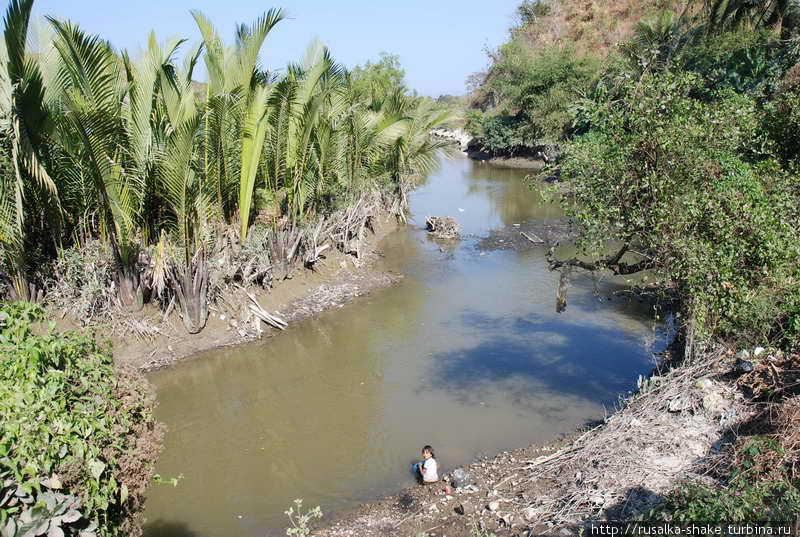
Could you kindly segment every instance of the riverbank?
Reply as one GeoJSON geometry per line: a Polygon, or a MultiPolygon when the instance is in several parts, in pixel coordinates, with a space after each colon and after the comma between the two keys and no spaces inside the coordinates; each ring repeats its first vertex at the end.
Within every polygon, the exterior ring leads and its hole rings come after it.
{"type": "Polygon", "coordinates": [[[480,151],[471,151],[466,154],[470,158],[484,164],[502,168],[509,168],[536,171],[540,171],[545,167],[546,163],[541,159],[530,157],[520,157],[492,156],[480,151]]]}
{"type": "Polygon", "coordinates": [[[495,166],[501,168],[507,168],[538,171],[543,169],[546,164],[543,159],[530,156],[493,156],[477,147],[476,139],[465,130],[460,128],[454,129],[438,128],[431,131],[430,134],[437,138],[448,141],[458,146],[462,153],[471,159],[484,164],[495,166]]]}
{"type": "Polygon", "coordinates": [[[620,401],[620,409],[602,421],[546,446],[532,446],[476,461],[464,468],[470,476],[468,486],[446,491],[453,468],[447,468],[446,455],[439,461],[446,469],[445,481],[436,486],[415,487],[331,518],[313,534],[318,537],[368,537],[383,536],[472,537],[493,534],[499,537],[542,535],[567,536],[584,534],[587,522],[628,520],[644,514],[662,502],[682,479],[700,479],[717,464],[734,440],[737,429],[756,414],[753,405],[747,405],[741,392],[733,385],[734,353],[722,347],[705,350],[704,354],[689,364],[657,371],[647,380],[640,382],[639,391],[620,401]]]}
{"type": "MultiPolygon", "coordinates": [[[[380,242],[388,235],[398,229],[399,225],[395,217],[387,212],[373,219],[372,231],[367,231],[361,241],[359,258],[331,247],[312,268],[298,267],[289,279],[274,280],[270,288],[252,287],[246,289],[228,288],[211,306],[206,327],[198,334],[187,334],[177,311],[173,310],[167,317],[155,306],[146,306],[144,310],[135,314],[119,313],[108,323],[91,328],[99,338],[112,342],[114,359],[118,362],[147,372],[195,357],[203,352],[275,336],[280,330],[255,321],[248,323],[242,321],[242,310],[247,308],[251,294],[263,308],[291,325],[309,316],[338,307],[356,298],[390,285],[403,276],[386,271],[381,264],[380,242]]],[[[82,329],[74,319],[64,317],[56,322],[60,329],[82,329]]]]}

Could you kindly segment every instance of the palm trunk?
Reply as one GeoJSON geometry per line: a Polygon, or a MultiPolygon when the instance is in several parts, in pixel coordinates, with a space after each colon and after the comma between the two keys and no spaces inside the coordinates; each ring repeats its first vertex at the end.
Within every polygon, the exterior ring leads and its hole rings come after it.
{"type": "Polygon", "coordinates": [[[119,297],[123,306],[130,311],[139,311],[143,309],[144,297],[143,289],[140,280],[138,268],[138,263],[133,263],[126,265],[118,262],[117,277],[119,288],[119,297]]]}
{"type": "Polygon", "coordinates": [[[28,281],[27,277],[23,274],[19,272],[6,278],[10,300],[15,302],[19,301],[24,302],[31,302],[36,303],[41,302],[43,295],[43,291],[37,287],[34,283],[28,281]]]}
{"type": "Polygon", "coordinates": [[[170,283],[176,295],[181,312],[181,317],[185,327],[190,334],[197,334],[205,327],[208,314],[208,299],[207,295],[208,273],[204,252],[201,250],[195,258],[176,270],[170,283]]]}

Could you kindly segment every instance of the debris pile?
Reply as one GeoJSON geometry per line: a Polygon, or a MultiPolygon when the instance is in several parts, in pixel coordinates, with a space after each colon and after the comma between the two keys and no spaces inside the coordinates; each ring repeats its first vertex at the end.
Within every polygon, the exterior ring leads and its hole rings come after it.
{"type": "Polygon", "coordinates": [[[426,219],[426,229],[433,237],[441,239],[458,239],[460,235],[458,223],[456,221],[453,217],[441,217],[431,216],[426,219]]]}

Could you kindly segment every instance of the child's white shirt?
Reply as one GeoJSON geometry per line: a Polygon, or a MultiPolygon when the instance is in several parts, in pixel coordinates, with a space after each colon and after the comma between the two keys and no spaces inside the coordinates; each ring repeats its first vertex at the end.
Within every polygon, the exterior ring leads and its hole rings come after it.
{"type": "Polygon", "coordinates": [[[438,464],[434,458],[429,458],[424,461],[423,466],[424,467],[423,480],[426,482],[435,482],[439,480],[438,473],[438,464]]]}

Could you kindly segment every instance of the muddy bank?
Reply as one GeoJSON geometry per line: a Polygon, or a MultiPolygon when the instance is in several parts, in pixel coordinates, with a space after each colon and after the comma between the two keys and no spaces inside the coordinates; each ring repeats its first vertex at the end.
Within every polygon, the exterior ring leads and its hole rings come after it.
{"type": "MultiPolygon", "coordinates": [[[[111,340],[115,359],[146,371],[158,369],[189,358],[201,352],[273,336],[279,331],[263,325],[254,331],[252,323],[245,326],[238,317],[243,304],[247,305],[249,298],[241,291],[231,289],[211,306],[207,326],[198,334],[188,335],[176,311],[164,319],[162,313],[155,308],[148,309],[134,316],[120,317],[124,327],[116,326],[95,329],[99,336],[111,340]]],[[[341,306],[355,298],[391,284],[402,276],[390,273],[381,266],[380,242],[390,233],[398,228],[397,220],[388,214],[376,219],[373,232],[367,234],[362,243],[362,255],[360,259],[333,249],[327,250],[324,259],[314,264],[314,269],[298,268],[290,279],[276,280],[270,289],[253,288],[246,290],[254,295],[263,309],[277,316],[291,324],[311,315],[341,306]]]]}
{"type": "Polygon", "coordinates": [[[480,151],[471,151],[467,153],[470,158],[477,161],[482,164],[489,165],[501,168],[509,168],[527,170],[532,172],[541,171],[546,165],[545,161],[541,159],[532,157],[515,157],[493,156],[480,151]]]}
{"type": "Polygon", "coordinates": [[[453,468],[448,468],[445,453],[440,460],[445,469],[445,480],[435,486],[415,487],[331,518],[313,534],[319,537],[369,537],[384,536],[471,537],[477,534],[475,529],[502,537],[528,537],[532,535],[568,536],[585,534],[588,521],[631,520],[662,502],[665,495],[683,478],[702,479],[733,441],[736,428],[754,414],[730,378],[735,363],[731,350],[709,349],[699,361],[655,374],[640,383],[639,391],[620,402],[621,409],[596,424],[546,446],[534,446],[475,461],[465,468],[470,476],[469,486],[447,490],[453,468]]]}
{"type": "Polygon", "coordinates": [[[430,134],[434,137],[449,141],[458,146],[462,153],[463,153],[471,159],[481,163],[502,168],[508,168],[529,170],[536,171],[543,169],[546,163],[543,159],[536,155],[528,156],[493,156],[489,153],[480,149],[479,141],[465,130],[460,128],[455,129],[439,128],[431,131],[430,134]]]}

